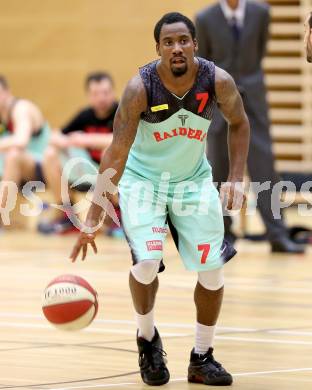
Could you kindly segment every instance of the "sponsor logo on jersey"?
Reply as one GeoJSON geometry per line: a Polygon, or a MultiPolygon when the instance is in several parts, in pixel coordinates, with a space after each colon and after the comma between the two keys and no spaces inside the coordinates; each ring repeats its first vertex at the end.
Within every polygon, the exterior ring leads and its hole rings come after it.
{"type": "Polygon", "coordinates": [[[152,227],[152,232],[155,233],[167,234],[168,233],[168,229],[163,227],[152,227]]]}
{"type": "Polygon", "coordinates": [[[149,251],[161,250],[163,249],[163,245],[161,240],[149,240],[151,241],[146,241],[147,249],[149,251]]]}
{"type": "Polygon", "coordinates": [[[181,125],[184,126],[185,124],[186,119],[190,116],[186,115],[181,115],[183,114],[179,115],[178,116],[178,117],[181,121],[181,125]]]}
{"type": "Polygon", "coordinates": [[[202,130],[197,130],[189,128],[180,127],[180,128],[169,131],[159,132],[155,131],[153,134],[156,141],[159,142],[163,141],[170,138],[181,136],[185,137],[203,142],[207,135],[207,133],[202,130]]]}
{"type": "Polygon", "coordinates": [[[164,104],[160,105],[151,107],[151,111],[154,112],[156,112],[164,110],[168,110],[169,108],[168,104],[164,104]]]}

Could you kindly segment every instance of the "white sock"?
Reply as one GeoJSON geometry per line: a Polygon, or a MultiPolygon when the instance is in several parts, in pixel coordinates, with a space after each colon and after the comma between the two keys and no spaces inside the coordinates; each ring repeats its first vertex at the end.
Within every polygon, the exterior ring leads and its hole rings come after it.
{"type": "Polygon", "coordinates": [[[200,354],[205,354],[208,350],[209,348],[213,346],[213,342],[215,334],[216,326],[216,325],[212,326],[208,326],[201,324],[197,322],[196,324],[195,337],[195,353],[200,354]]]}
{"type": "Polygon", "coordinates": [[[136,313],[136,319],[138,330],[138,336],[143,338],[148,341],[152,340],[155,334],[154,315],[154,309],[153,309],[148,313],[144,315],[143,315],[136,313]]]}

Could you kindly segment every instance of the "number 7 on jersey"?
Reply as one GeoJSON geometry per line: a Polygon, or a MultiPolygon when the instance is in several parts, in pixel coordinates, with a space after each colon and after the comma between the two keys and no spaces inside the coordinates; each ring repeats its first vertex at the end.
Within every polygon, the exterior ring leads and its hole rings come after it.
{"type": "Polygon", "coordinates": [[[197,113],[199,114],[199,113],[203,112],[204,109],[208,101],[209,97],[209,96],[208,92],[204,92],[202,93],[197,93],[196,96],[196,100],[200,101],[200,102],[197,113]]]}

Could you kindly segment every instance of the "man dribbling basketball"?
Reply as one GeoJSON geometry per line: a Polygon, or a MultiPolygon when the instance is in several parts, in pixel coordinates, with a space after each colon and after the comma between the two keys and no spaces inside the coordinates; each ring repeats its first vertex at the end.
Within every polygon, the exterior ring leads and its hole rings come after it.
{"type": "MultiPolygon", "coordinates": [[[[112,180],[116,186],[119,182],[120,203],[124,228],[131,250],[134,264],[130,273],[130,285],[138,327],[137,339],[141,377],[147,385],[161,385],[169,382],[169,372],[166,366],[161,339],[155,326],[153,311],[158,284],[157,272],[162,270],[163,245],[168,222],[180,254],[187,269],[198,272],[198,280],[194,294],[197,316],[195,346],[191,353],[187,381],[209,385],[231,385],[232,377],[213,357],[213,340],[223,295],[223,263],[221,259],[229,248],[222,245],[224,231],[221,205],[217,191],[212,183],[211,168],[205,156],[205,141],[214,109],[217,103],[229,124],[230,171],[227,183],[221,187],[221,198],[226,200],[227,209],[236,209],[241,205],[244,197],[239,185],[242,181],[248,151],[249,137],[249,125],[240,96],[231,77],[211,62],[195,57],[197,46],[194,25],[188,18],[178,13],[170,13],[163,16],[155,26],[154,34],[157,52],[161,59],[141,68],[139,73],[130,81],[125,90],[115,118],[113,141],[101,161],[100,174],[112,167],[116,172],[112,180]],[[145,205],[141,210],[134,210],[132,205],[145,205]]],[[[88,243],[96,250],[94,233],[81,232],[70,257],[74,262],[81,250],[85,259],[88,243]]],[[[98,225],[103,211],[95,199],[89,209],[86,224],[90,229],[98,225]]],[[[98,188],[102,185],[99,175],[98,188]]]]}

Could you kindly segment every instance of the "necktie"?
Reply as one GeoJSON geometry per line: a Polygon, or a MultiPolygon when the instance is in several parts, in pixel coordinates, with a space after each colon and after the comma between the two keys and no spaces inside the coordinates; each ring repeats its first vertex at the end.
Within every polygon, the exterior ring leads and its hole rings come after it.
{"type": "Polygon", "coordinates": [[[233,36],[236,41],[239,40],[240,34],[240,27],[238,25],[237,20],[235,16],[233,16],[230,23],[231,28],[233,36]]]}

